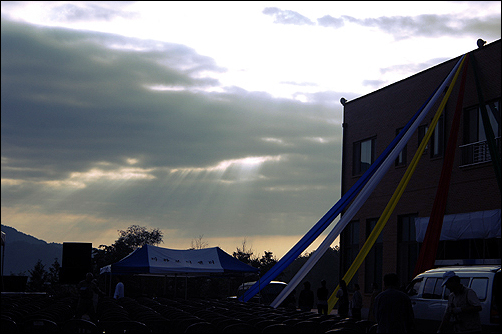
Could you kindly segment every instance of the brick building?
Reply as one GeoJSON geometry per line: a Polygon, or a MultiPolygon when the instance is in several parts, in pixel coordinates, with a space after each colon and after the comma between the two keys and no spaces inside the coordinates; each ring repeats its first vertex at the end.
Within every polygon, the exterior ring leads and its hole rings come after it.
{"type": "MultiPolygon", "coordinates": [[[[493,224],[493,212],[498,220],[498,236],[487,238],[469,238],[464,235],[453,240],[441,240],[436,259],[436,265],[500,263],[501,254],[500,221],[501,196],[479,114],[479,102],[472,65],[469,62],[464,96],[462,114],[444,220],[457,216],[470,220],[471,225],[493,224]],[[476,217],[488,213],[492,216],[492,223],[476,217]]],[[[431,213],[443,164],[443,158],[456,106],[460,82],[459,77],[428,145],[406,189],[377,241],[350,284],[359,283],[367,306],[372,283],[377,283],[381,289],[383,274],[390,272],[397,272],[403,285],[411,280],[421,244],[416,238],[415,221],[427,220],[431,213]]],[[[366,95],[344,103],[342,167],[342,195],[346,192],[369,167],[446,77],[461,57],[459,56],[400,81],[366,95]]],[[[387,173],[368,199],[341,234],[340,242],[341,256],[341,277],[347,271],[389,201],[413,157],[436,111],[437,106],[431,110],[387,173]]],[[[501,41],[499,40],[472,51],[477,61],[484,100],[488,107],[499,153],[501,132],[500,111],[501,89],[501,41]]]]}

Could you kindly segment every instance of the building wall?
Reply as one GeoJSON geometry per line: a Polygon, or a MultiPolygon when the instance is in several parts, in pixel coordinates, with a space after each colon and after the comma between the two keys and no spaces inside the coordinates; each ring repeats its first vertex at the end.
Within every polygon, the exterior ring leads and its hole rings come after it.
{"type": "MultiPolygon", "coordinates": [[[[359,179],[360,175],[353,175],[353,143],[371,137],[376,137],[376,158],[396,136],[396,130],[403,127],[446,77],[460,58],[460,56],[364,96],[347,102],[344,107],[342,175],[342,195],[359,179]]],[[[422,157],[404,193],[383,230],[383,273],[397,272],[398,244],[398,215],[416,214],[420,217],[429,217],[432,209],[442,168],[443,158],[431,158],[428,151],[422,157]]],[[[486,163],[470,167],[461,167],[461,155],[458,146],[463,144],[464,119],[462,117],[445,215],[451,214],[494,209],[500,209],[501,198],[492,164],[486,163]]],[[[401,180],[419,145],[418,133],[414,133],[407,145],[407,162],[405,166],[392,166],[353,220],[359,220],[359,249],[366,240],[366,220],[380,216],[401,180]]],[[[501,93],[501,40],[472,51],[478,63],[485,102],[500,99],[501,93]]],[[[459,77],[444,111],[445,132],[444,137],[444,146],[445,150],[456,106],[461,77],[459,77]]],[[[471,63],[469,63],[463,106],[464,110],[477,106],[479,102],[471,63]]],[[[364,262],[357,274],[357,281],[363,290],[365,275],[364,262]]],[[[439,104],[428,113],[422,124],[430,124],[439,104]]],[[[344,274],[343,251],[344,240],[342,234],[342,264],[341,273],[344,274]]],[[[366,293],[366,303],[369,297],[366,293]]]]}

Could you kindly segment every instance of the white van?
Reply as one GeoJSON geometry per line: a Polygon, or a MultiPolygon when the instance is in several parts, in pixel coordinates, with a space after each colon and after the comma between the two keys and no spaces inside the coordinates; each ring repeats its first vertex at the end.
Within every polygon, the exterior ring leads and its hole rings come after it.
{"type": "MultiPolygon", "coordinates": [[[[248,302],[253,302],[268,305],[273,302],[280,293],[287,285],[287,283],[279,281],[271,281],[270,283],[261,289],[261,291],[251,298],[248,302]]],[[[243,295],[248,289],[256,283],[256,281],[251,282],[247,282],[240,285],[237,292],[237,296],[227,297],[232,300],[237,299],[243,295]]],[[[290,302],[288,298],[280,305],[286,305],[290,302]]]]}
{"type": "Polygon", "coordinates": [[[472,288],[476,293],[481,303],[482,309],[480,316],[484,332],[498,331],[499,327],[500,315],[498,310],[496,309],[493,295],[495,274],[501,271],[501,265],[493,265],[489,266],[453,266],[437,268],[429,270],[416,276],[408,286],[406,290],[412,302],[415,318],[415,323],[417,330],[424,332],[436,332],[444,314],[447,304],[450,290],[442,286],[442,276],[447,271],[453,271],[460,277],[462,285],[472,288]]]}

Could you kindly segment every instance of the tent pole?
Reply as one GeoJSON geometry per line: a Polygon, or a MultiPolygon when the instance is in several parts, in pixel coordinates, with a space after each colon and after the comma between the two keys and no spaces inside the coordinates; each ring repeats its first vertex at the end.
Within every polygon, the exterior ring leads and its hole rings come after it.
{"type": "Polygon", "coordinates": [[[187,300],[187,292],[188,282],[188,278],[186,274],[185,279],[185,300],[187,300]]]}

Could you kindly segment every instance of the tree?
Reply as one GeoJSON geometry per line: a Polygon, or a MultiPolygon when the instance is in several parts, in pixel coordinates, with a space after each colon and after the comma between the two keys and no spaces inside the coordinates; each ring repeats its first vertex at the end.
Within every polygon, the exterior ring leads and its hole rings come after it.
{"type": "Polygon", "coordinates": [[[269,270],[277,263],[277,259],[273,256],[273,252],[264,251],[264,255],[259,259],[259,263],[260,275],[263,276],[269,270]]]}
{"type": "Polygon", "coordinates": [[[120,230],[118,231],[120,236],[114,245],[122,245],[131,249],[131,251],[142,246],[147,244],[152,245],[157,245],[163,242],[163,236],[162,232],[158,229],[153,229],[149,231],[144,227],[136,225],[131,225],[126,231],[120,230]]]}
{"type": "Polygon", "coordinates": [[[29,290],[32,291],[44,291],[44,285],[46,281],[48,273],[45,269],[45,267],[42,262],[39,258],[33,269],[29,271],[29,280],[27,284],[29,290]]]}
{"type": "Polygon", "coordinates": [[[208,247],[208,242],[203,241],[203,235],[198,235],[200,236],[196,239],[194,239],[191,241],[191,245],[190,249],[194,250],[197,249],[203,249],[208,247]]]}
{"type": "Polygon", "coordinates": [[[244,263],[248,264],[256,268],[260,267],[259,266],[259,262],[257,258],[253,256],[253,252],[251,248],[249,249],[246,248],[246,240],[244,239],[242,243],[242,248],[237,247],[237,251],[233,253],[233,257],[239,260],[244,263]]]}
{"type": "Polygon", "coordinates": [[[148,228],[137,225],[132,225],[125,230],[118,230],[119,237],[111,246],[104,245],[100,245],[98,249],[94,249],[94,258],[97,269],[116,262],[122,259],[136,249],[146,244],[153,245],[157,245],[163,242],[163,233],[158,229],[146,230],[148,228]]]}
{"type": "Polygon", "coordinates": [[[47,275],[47,280],[53,285],[59,283],[59,274],[61,270],[61,266],[59,263],[57,258],[56,257],[53,263],[49,269],[49,271],[47,275]]]}

